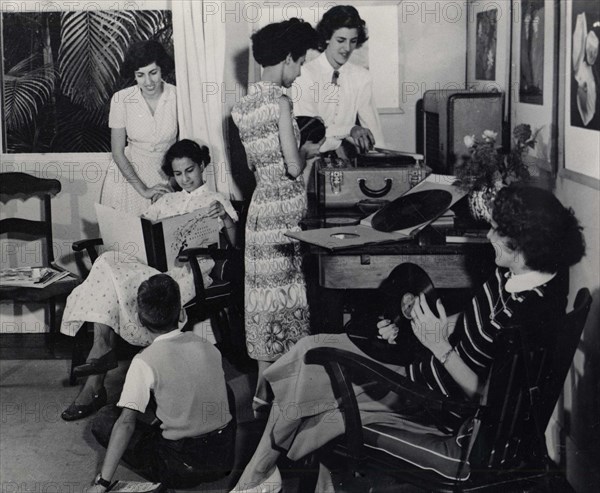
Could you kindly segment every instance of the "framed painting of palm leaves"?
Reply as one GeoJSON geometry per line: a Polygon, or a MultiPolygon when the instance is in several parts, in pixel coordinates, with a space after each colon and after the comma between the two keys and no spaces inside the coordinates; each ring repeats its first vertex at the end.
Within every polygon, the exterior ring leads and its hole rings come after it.
{"type": "Polygon", "coordinates": [[[4,12],[1,17],[3,57],[2,84],[2,141],[4,153],[105,152],[110,150],[110,133],[107,122],[110,98],[115,91],[134,83],[120,77],[119,70],[128,47],[133,42],[149,39],[157,39],[173,54],[171,12],[162,10],[71,10],[59,12],[4,12]]]}

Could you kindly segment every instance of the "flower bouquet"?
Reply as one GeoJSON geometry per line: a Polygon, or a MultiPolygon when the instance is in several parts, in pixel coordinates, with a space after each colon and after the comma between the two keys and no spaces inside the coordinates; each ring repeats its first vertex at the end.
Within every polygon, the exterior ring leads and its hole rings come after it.
{"type": "Polygon", "coordinates": [[[469,152],[456,166],[455,171],[458,181],[457,185],[462,189],[469,192],[469,205],[474,219],[490,221],[490,206],[497,191],[501,188],[515,181],[527,180],[530,176],[529,170],[523,159],[528,148],[534,148],[536,141],[529,124],[520,124],[514,128],[513,133],[514,142],[510,151],[506,153],[496,144],[497,132],[485,130],[479,140],[473,135],[464,136],[464,142],[469,152]]]}

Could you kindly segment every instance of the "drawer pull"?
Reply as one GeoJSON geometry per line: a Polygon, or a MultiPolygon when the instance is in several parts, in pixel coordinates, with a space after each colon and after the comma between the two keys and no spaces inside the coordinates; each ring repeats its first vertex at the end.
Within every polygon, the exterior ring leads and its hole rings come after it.
{"type": "Polygon", "coordinates": [[[378,198],[384,196],[391,191],[393,179],[389,178],[385,178],[385,184],[383,188],[376,190],[369,188],[366,184],[366,178],[360,178],[356,181],[358,181],[359,187],[362,193],[366,196],[372,198],[378,198]]]}

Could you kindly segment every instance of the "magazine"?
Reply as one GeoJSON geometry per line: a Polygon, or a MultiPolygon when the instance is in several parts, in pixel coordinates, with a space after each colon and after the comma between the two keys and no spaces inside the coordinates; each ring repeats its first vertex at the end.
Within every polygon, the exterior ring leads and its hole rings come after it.
{"type": "Polygon", "coordinates": [[[69,272],[55,269],[51,267],[21,267],[6,269],[0,271],[0,285],[5,286],[35,288],[41,289],[59,280],[69,276],[69,272]]]}
{"type": "Polygon", "coordinates": [[[98,223],[104,246],[108,249],[118,251],[123,254],[130,260],[135,259],[159,270],[165,272],[174,266],[178,255],[183,249],[195,247],[205,247],[219,242],[219,236],[220,226],[217,219],[208,217],[206,208],[196,210],[189,213],[169,217],[154,221],[118,210],[99,204],[95,204],[98,223]]]}

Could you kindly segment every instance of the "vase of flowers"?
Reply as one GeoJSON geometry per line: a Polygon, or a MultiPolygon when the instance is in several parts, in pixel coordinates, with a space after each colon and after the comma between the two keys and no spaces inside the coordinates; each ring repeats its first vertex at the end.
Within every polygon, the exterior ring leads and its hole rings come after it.
{"type": "Polygon", "coordinates": [[[498,190],[515,181],[527,180],[530,176],[528,166],[523,162],[523,157],[528,148],[534,148],[536,140],[530,126],[526,124],[519,124],[513,131],[513,146],[509,152],[504,152],[501,147],[496,144],[497,132],[490,130],[485,130],[479,140],[473,135],[464,136],[464,141],[469,153],[456,165],[456,174],[460,188],[467,191],[470,212],[474,219],[490,221],[491,217],[491,205],[498,190]]]}

